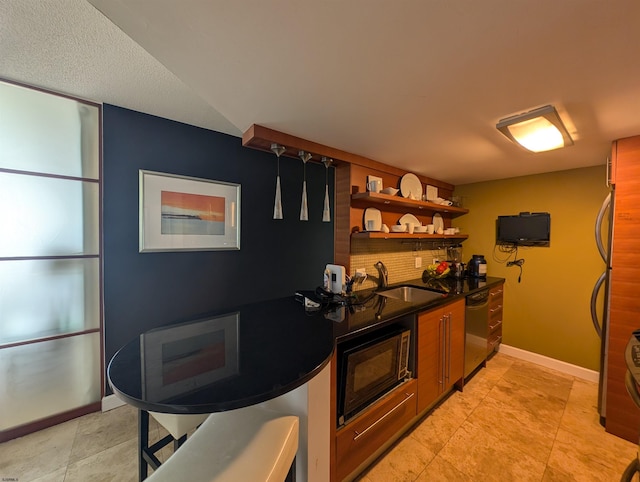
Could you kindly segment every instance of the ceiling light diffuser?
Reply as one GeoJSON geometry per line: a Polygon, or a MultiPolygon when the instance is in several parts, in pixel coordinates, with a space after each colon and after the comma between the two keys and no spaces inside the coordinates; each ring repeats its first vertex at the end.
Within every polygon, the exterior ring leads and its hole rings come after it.
{"type": "Polygon", "coordinates": [[[573,141],[557,112],[553,106],[548,105],[522,114],[503,119],[498,122],[496,128],[512,141],[533,152],[541,152],[573,145],[573,141]]]}

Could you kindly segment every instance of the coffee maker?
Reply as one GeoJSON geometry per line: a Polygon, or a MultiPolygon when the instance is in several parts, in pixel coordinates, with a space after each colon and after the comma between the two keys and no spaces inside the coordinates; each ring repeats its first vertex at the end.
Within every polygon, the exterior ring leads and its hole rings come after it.
{"type": "Polygon", "coordinates": [[[462,261],[462,245],[460,244],[448,246],[447,249],[447,257],[450,264],[450,273],[456,278],[463,278],[465,273],[465,267],[462,261]]]}

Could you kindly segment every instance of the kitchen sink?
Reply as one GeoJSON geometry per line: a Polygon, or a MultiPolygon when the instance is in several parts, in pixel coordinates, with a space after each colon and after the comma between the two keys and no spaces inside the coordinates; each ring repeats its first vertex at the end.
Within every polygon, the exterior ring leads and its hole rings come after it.
{"type": "Polygon", "coordinates": [[[420,303],[424,303],[438,299],[443,297],[443,293],[430,290],[413,286],[399,286],[401,287],[392,288],[379,291],[376,293],[379,295],[391,298],[398,299],[409,302],[420,303]]]}

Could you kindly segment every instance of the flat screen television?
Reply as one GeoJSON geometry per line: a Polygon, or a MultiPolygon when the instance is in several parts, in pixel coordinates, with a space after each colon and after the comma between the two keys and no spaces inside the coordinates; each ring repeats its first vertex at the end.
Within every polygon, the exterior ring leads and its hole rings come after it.
{"type": "Polygon", "coordinates": [[[498,216],[496,224],[496,240],[497,244],[503,244],[523,246],[550,246],[550,213],[527,213],[516,215],[498,216]]]}

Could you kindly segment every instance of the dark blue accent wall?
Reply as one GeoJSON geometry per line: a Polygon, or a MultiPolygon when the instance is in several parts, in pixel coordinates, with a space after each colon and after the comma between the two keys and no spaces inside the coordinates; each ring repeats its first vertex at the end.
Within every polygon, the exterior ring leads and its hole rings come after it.
{"type": "Polygon", "coordinates": [[[107,363],[120,347],[144,331],[173,321],[189,319],[212,310],[232,308],[242,304],[291,295],[298,289],[312,289],[321,284],[324,265],[333,261],[333,169],[329,169],[329,181],[332,204],[332,223],[323,223],[321,219],[324,195],[325,166],[314,163],[307,164],[309,222],[299,221],[303,171],[303,161],[282,157],[280,165],[284,220],[273,220],[276,168],[275,155],[242,147],[240,138],[109,105],[103,105],[103,146],[104,317],[105,357],[107,363]],[[139,169],[141,169],[241,184],[241,250],[235,251],[170,252],[138,253],[139,169]]]}

